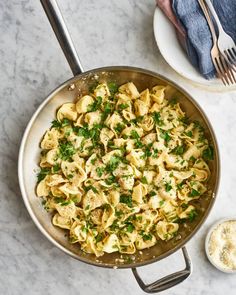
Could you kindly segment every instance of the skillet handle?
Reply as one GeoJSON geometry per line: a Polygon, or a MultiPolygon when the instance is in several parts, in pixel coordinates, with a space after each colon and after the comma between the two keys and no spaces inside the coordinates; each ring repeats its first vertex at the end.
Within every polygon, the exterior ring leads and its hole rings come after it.
{"type": "Polygon", "coordinates": [[[83,72],[83,69],[77,53],[70,35],[65,23],[63,17],[59,8],[56,0],[41,0],[41,3],[47,16],[50,23],[58,40],[66,58],[74,75],[74,76],[79,74],[83,72]]]}
{"type": "Polygon", "coordinates": [[[142,290],[147,293],[158,293],[165,290],[170,288],[182,282],[183,281],[191,274],[192,270],[192,266],[190,258],[187,251],[185,247],[183,247],[182,250],[185,262],[186,267],[182,270],[166,276],[158,280],[153,283],[146,285],[140,277],[138,273],[136,268],[132,268],[132,271],[135,278],[142,290]]]}

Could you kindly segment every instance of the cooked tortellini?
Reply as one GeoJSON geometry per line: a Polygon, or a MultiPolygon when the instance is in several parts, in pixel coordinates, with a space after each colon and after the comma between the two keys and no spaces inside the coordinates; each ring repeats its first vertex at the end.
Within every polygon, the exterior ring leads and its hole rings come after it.
{"type": "Polygon", "coordinates": [[[51,212],[53,225],[68,231],[68,236],[71,243],[78,243],[84,252],[100,256],[106,253],[118,252],[124,254],[133,254],[137,251],[167,242],[174,238],[184,223],[191,222],[197,217],[199,208],[196,202],[207,193],[207,185],[210,174],[209,162],[213,157],[213,150],[204,134],[204,130],[198,122],[188,122],[184,112],[177,101],[166,98],[167,86],[158,84],[151,89],[138,89],[132,81],[118,87],[113,83],[102,82],[85,95],[79,98],[75,103],[67,102],[60,107],[50,129],[46,131],[40,144],[41,149],[40,168],[36,190],[38,197],[42,198],[45,209],[51,212]]]}
{"type": "Polygon", "coordinates": [[[75,104],[71,103],[64,103],[59,109],[57,113],[57,117],[58,121],[62,121],[65,118],[74,121],[77,119],[78,114],[76,110],[75,104]]]}

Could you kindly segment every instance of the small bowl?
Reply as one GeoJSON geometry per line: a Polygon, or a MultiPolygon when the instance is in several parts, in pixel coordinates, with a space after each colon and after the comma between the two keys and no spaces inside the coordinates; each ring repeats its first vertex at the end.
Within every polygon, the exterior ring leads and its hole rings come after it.
{"type": "Polygon", "coordinates": [[[223,268],[214,262],[214,261],[211,256],[209,252],[209,243],[211,235],[216,228],[221,224],[230,221],[236,221],[236,217],[232,218],[223,219],[214,224],[209,230],[206,237],[205,242],[205,251],[209,261],[211,262],[211,264],[219,270],[225,273],[232,274],[236,274],[236,269],[232,270],[223,268]]]}

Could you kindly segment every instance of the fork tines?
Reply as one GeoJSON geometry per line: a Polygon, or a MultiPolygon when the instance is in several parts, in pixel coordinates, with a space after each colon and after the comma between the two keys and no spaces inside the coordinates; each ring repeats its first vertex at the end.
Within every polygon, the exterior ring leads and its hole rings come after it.
{"type": "Polygon", "coordinates": [[[218,76],[222,81],[225,84],[223,85],[228,85],[236,83],[236,82],[235,73],[234,75],[232,64],[230,65],[229,66],[228,62],[223,55],[219,54],[212,59],[218,76]]]}
{"type": "Polygon", "coordinates": [[[225,57],[228,63],[234,66],[236,65],[236,48],[232,48],[230,49],[224,50],[225,57]]]}

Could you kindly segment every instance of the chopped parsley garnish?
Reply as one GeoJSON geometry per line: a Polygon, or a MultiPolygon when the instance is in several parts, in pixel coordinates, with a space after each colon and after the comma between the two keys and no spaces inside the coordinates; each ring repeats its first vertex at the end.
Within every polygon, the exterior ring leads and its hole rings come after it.
{"type": "Polygon", "coordinates": [[[94,112],[98,110],[99,109],[100,109],[102,102],[102,97],[100,96],[99,95],[96,99],[96,101],[89,105],[87,109],[87,112],[94,112]]]}
{"type": "Polygon", "coordinates": [[[124,103],[118,105],[118,110],[122,111],[123,110],[129,107],[129,105],[127,104],[122,104],[124,103]]]}
{"type": "Polygon", "coordinates": [[[131,215],[126,219],[125,224],[131,223],[131,222],[136,220],[136,218],[137,220],[136,215],[131,215]]]}
{"type": "Polygon", "coordinates": [[[189,221],[192,222],[195,220],[198,215],[197,211],[194,209],[193,209],[189,212],[188,217],[189,215],[189,221]]]}
{"type": "Polygon", "coordinates": [[[119,229],[118,223],[117,225],[118,220],[115,220],[110,227],[111,231],[116,231],[116,229],[119,229]]]}
{"type": "Polygon", "coordinates": [[[115,126],[114,130],[118,133],[121,133],[125,127],[125,125],[120,123],[119,123],[115,126]]]}
{"type": "Polygon", "coordinates": [[[152,240],[152,236],[149,232],[148,234],[143,234],[142,237],[144,241],[152,240]]]}
{"type": "Polygon", "coordinates": [[[112,173],[118,166],[121,161],[120,157],[116,156],[112,156],[110,160],[106,166],[105,169],[107,172],[112,173]]]}
{"type": "Polygon", "coordinates": [[[177,155],[182,155],[184,153],[185,149],[186,148],[182,145],[183,146],[177,146],[172,150],[172,154],[173,153],[177,155]]]}
{"type": "Polygon", "coordinates": [[[135,143],[135,148],[142,148],[143,147],[143,143],[139,140],[136,140],[135,143]]]}
{"type": "Polygon", "coordinates": [[[195,162],[196,160],[196,158],[192,156],[188,159],[192,162],[195,162]]]}
{"type": "Polygon", "coordinates": [[[94,165],[97,160],[96,156],[95,158],[91,159],[91,163],[94,165]]]}
{"type": "Polygon", "coordinates": [[[80,200],[79,199],[76,195],[70,195],[71,199],[74,203],[79,203],[80,200]]]}
{"type": "Polygon", "coordinates": [[[177,189],[180,190],[183,188],[184,182],[182,180],[182,182],[177,184],[177,189]]]}
{"type": "Polygon", "coordinates": [[[60,169],[60,163],[59,165],[58,163],[54,165],[52,169],[53,171],[53,173],[57,173],[60,169]]]}
{"type": "Polygon", "coordinates": [[[128,205],[128,207],[132,207],[132,196],[131,195],[121,194],[120,197],[120,203],[124,203],[128,205]]]}
{"type": "MultiPolygon", "coordinates": [[[[126,151],[126,147],[124,146],[122,146],[118,149],[121,151],[123,157],[125,155],[126,151]]],[[[121,158],[123,163],[129,164],[129,163],[125,158],[121,158]]]]}
{"type": "Polygon", "coordinates": [[[56,203],[60,203],[61,206],[66,206],[70,204],[71,202],[71,200],[67,200],[62,197],[55,197],[54,200],[56,203]]]}
{"type": "Polygon", "coordinates": [[[106,179],[105,178],[105,183],[108,185],[110,185],[116,182],[116,177],[112,175],[110,176],[106,179]]]}
{"type": "Polygon", "coordinates": [[[123,211],[119,210],[116,210],[115,212],[115,216],[119,218],[124,214],[123,211]]]}
{"type": "Polygon", "coordinates": [[[102,120],[105,121],[109,114],[112,113],[113,106],[112,105],[110,102],[106,102],[104,105],[103,113],[102,114],[102,120]]]}
{"type": "Polygon", "coordinates": [[[204,160],[213,160],[214,158],[214,150],[212,146],[209,146],[208,148],[203,151],[202,156],[204,160]]]}
{"type": "Polygon", "coordinates": [[[200,192],[192,188],[191,193],[190,191],[189,197],[193,197],[200,196],[200,192]]]}
{"type": "Polygon", "coordinates": [[[171,184],[170,183],[166,183],[165,186],[166,193],[167,192],[169,192],[172,188],[171,184]]]}
{"type": "Polygon", "coordinates": [[[156,195],[156,192],[155,191],[151,191],[149,194],[150,198],[151,197],[156,195]]]}
{"type": "Polygon", "coordinates": [[[127,232],[132,233],[135,227],[134,226],[132,223],[128,223],[126,228],[127,232]]]}
{"type": "Polygon", "coordinates": [[[89,190],[91,190],[95,193],[98,193],[98,191],[94,186],[90,185],[86,187],[84,187],[84,188],[87,193],[89,190]]]}
{"type": "Polygon", "coordinates": [[[158,149],[153,149],[153,152],[152,157],[154,158],[158,158],[158,151],[159,153],[158,149]]]}
{"type": "Polygon", "coordinates": [[[135,140],[135,148],[142,148],[144,146],[142,142],[140,141],[140,137],[137,131],[136,130],[132,130],[130,134],[130,138],[135,140]]]}
{"type": "Polygon", "coordinates": [[[107,164],[105,169],[106,171],[111,173],[112,172],[116,169],[121,162],[121,158],[118,156],[112,156],[108,164],[107,164]]]}
{"type": "Polygon", "coordinates": [[[92,140],[94,146],[96,146],[98,142],[100,136],[100,132],[103,127],[103,125],[99,124],[94,124],[92,129],[90,131],[90,137],[92,140]]]}
{"type": "Polygon", "coordinates": [[[71,121],[69,119],[65,118],[60,122],[57,120],[53,120],[52,123],[52,127],[57,128],[62,128],[71,124],[71,121]]]}
{"type": "Polygon", "coordinates": [[[90,138],[90,132],[88,128],[89,127],[85,125],[85,126],[80,128],[78,127],[74,127],[74,132],[78,135],[76,136],[81,136],[87,139],[90,138]]]}
{"type": "Polygon", "coordinates": [[[103,240],[103,235],[100,233],[99,232],[95,238],[96,243],[97,243],[103,240]]]}
{"type": "Polygon", "coordinates": [[[66,206],[70,204],[72,202],[69,200],[66,201],[61,203],[60,205],[62,206],[66,206]]]}
{"type": "Polygon", "coordinates": [[[52,127],[57,128],[61,128],[61,122],[58,121],[58,120],[54,120],[51,122],[52,126],[52,127]]]}
{"type": "Polygon", "coordinates": [[[192,187],[197,184],[195,181],[190,181],[190,184],[192,187]]]}
{"type": "Polygon", "coordinates": [[[204,132],[204,128],[201,124],[200,122],[195,120],[193,123],[194,123],[194,126],[196,129],[197,127],[200,132],[204,132]]]}
{"type": "Polygon", "coordinates": [[[151,148],[153,144],[154,143],[149,143],[151,144],[146,145],[144,151],[144,155],[140,157],[144,159],[145,159],[151,156],[152,155],[151,148]]]}
{"type": "Polygon", "coordinates": [[[84,232],[87,233],[89,229],[88,227],[84,226],[80,229],[84,232]]]}
{"type": "Polygon", "coordinates": [[[171,137],[168,132],[162,132],[160,135],[160,137],[164,139],[167,144],[171,139],[171,137]]]}
{"type": "Polygon", "coordinates": [[[164,205],[165,201],[166,200],[161,200],[159,203],[160,207],[162,207],[164,205]]]}
{"type": "Polygon", "coordinates": [[[59,146],[59,157],[63,160],[65,160],[70,161],[72,157],[76,152],[76,151],[72,143],[67,141],[62,141],[59,146]]]}
{"type": "Polygon", "coordinates": [[[144,184],[148,184],[147,178],[144,176],[139,180],[144,184]]]}
{"type": "Polygon", "coordinates": [[[96,170],[97,175],[100,177],[103,175],[105,168],[101,167],[97,167],[96,170]]]}
{"type": "Polygon", "coordinates": [[[140,215],[138,216],[136,216],[136,221],[137,219],[140,223],[142,220],[142,216],[140,215]]]}
{"type": "Polygon", "coordinates": [[[70,136],[73,129],[72,128],[68,128],[70,129],[67,129],[64,135],[65,137],[69,137],[70,136]]]}
{"type": "Polygon", "coordinates": [[[135,125],[139,123],[143,120],[143,116],[140,116],[136,117],[136,118],[131,120],[131,122],[135,124],[135,125]]]}
{"type": "Polygon", "coordinates": [[[193,135],[192,131],[187,131],[189,132],[185,132],[185,135],[192,138],[193,136],[193,135]]]}
{"type": "Polygon", "coordinates": [[[38,182],[42,181],[46,176],[47,175],[50,173],[51,169],[47,167],[44,167],[43,169],[42,167],[40,171],[37,175],[38,182]]]}
{"type": "Polygon", "coordinates": [[[114,82],[110,82],[109,81],[108,86],[111,96],[115,96],[114,95],[118,90],[118,85],[114,82]]]}
{"type": "Polygon", "coordinates": [[[136,130],[132,130],[130,134],[130,138],[132,139],[136,139],[136,140],[140,138],[140,137],[136,130]]]}
{"type": "Polygon", "coordinates": [[[55,197],[54,200],[56,203],[61,203],[65,201],[65,198],[61,197],[55,197]]]}
{"type": "Polygon", "coordinates": [[[74,132],[79,136],[81,136],[87,139],[91,138],[94,146],[96,146],[100,135],[100,131],[103,127],[103,125],[101,124],[95,124],[94,123],[93,128],[89,129],[87,124],[85,126],[80,128],[76,127],[74,127],[74,132]]]}
{"type": "Polygon", "coordinates": [[[153,115],[153,119],[155,123],[156,124],[160,126],[162,126],[164,123],[162,119],[161,120],[161,116],[159,112],[154,112],[153,115]]]}
{"type": "Polygon", "coordinates": [[[113,144],[115,143],[111,140],[109,140],[107,144],[107,146],[111,149],[118,149],[118,147],[113,144]]]}

